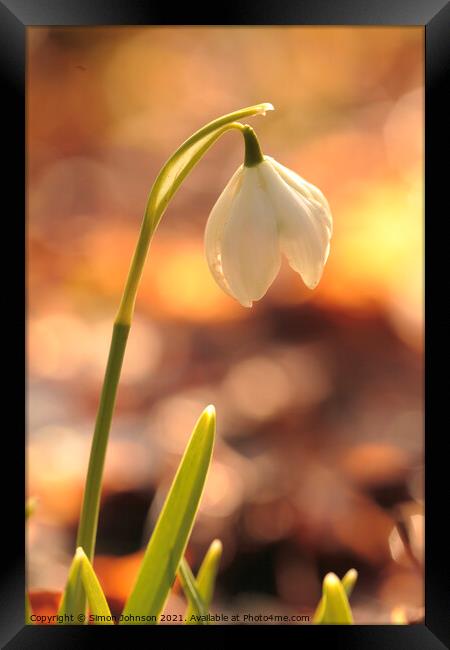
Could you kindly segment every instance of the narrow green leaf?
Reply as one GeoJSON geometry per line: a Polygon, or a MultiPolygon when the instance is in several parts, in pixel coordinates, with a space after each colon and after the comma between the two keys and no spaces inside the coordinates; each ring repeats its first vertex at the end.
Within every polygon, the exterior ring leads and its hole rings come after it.
{"type": "MultiPolygon", "coordinates": [[[[94,621],[98,624],[113,624],[110,610],[103,592],[97,577],[91,564],[82,548],[77,547],[69,572],[68,578],[57,615],[63,617],[60,624],[70,624],[70,615],[78,615],[77,604],[77,599],[79,592],[80,585],[87,598],[90,613],[103,619],[94,621]]],[[[72,621],[72,623],[79,624],[86,621],[78,620],[72,621]]]]}
{"type": "Polygon", "coordinates": [[[25,623],[28,624],[33,624],[33,620],[32,622],[31,617],[32,611],[31,604],[28,592],[25,592],[25,623]]]}
{"type": "Polygon", "coordinates": [[[36,509],[38,501],[38,499],[34,497],[30,497],[26,502],[25,507],[25,519],[27,519],[33,515],[36,509]]]}
{"type": "Polygon", "coordinates": [[[201,619],[201,617],[207,617],[208,611],[198,590],[195,578],[186,559],[183,557],[181,560],[178,573],[182,587],[190,605],[194,612],[200,619],[197,623],[202,624],[207,622],[201,619]]]}
{"type": "Polygon", "coordinates": [[[313,620],[313,622],[324,624],[353,624],[353,619],[350,607],[345,590],[339,578],[333,573],[328,573],[325,577],[323,583],[323,605],[320,613],[321,617],[320,621],[313,620]]]}
{"type": "MultiPolygon", "coordinates": [[[[25,521],[34,514],[37,504],[37,498],[31,497],[26,501],[25,508],[25,521]]],[[[25,589],[25,624],[33,624],[31,617],[32,611],[31,604],[28,592],[25,589]]]]}
{"type": "Polygon", "coordinates": [[[322,595],[317,606],[314,614],[312,619],[312,623],[315,624],[320,624],[323,622],[323,618],[325,610],[325,600],[323,595],[322,595]]]}
{"type": "Polygon", "coordinates": [[[60,604],[58,611],[58,616],[61,617],[61,624],[66,624],[70,623],[70,620],[64,620],[75,613],[78,594],[78,579],[81,575],[81,564],[83,553],[82,549],[79,546],[76,551],[70,567],[66,585],[60,604]]]}
{"type": "Polygon", "coordinates": [[[350,569],[343,577],[341,581],[346,593],[348,599],[352,593],[358,577],[358,572],[354,569],[350,569]]]}
{"type": "Polygon", "coordinates": [[[194,521],[203,489],[211,458],[215,432],[215,411],[212,405],[204,410],[195,427],[178,469],[148,545],[133,589],[127,601],[123,612],[124,616],[159,616],[163,608],[176,575],[180,561],[184,553],[194,521]]]}
{"type": "MultiPolygon", "coordinates": [[[[214,591],[215,582],[222,554],[222,544],[220,540],[216,539],[211,544],[204,558],[197,575],[196,580],[196,584],[198,592],[207,610],[209,610],[214,591]]],[[[190,603],[185,615],[185,620],[187,625],[196,624],[195,620],[190,619],[195,614],[194,609],[190,603]]]]}
{"type": "MultiPolygon", "coordinates": [[[[358,572],[354,569],[350,569],[343,577],[341,581],[346,594],[347,598],[349,598],[352,592],[358,577],[358,572]]],[[[320,624],[323,622],[323,618],[325,610],[325,604],[324,597],[322,596],[317,607],[312,620],[313,624],[320,624]]]]}
{"type": "Polygon", "coordinates": [[[90,614],[95,616],[94,623],[101,625],[114,625],[106,598],[93,568],[89,560],[81,547],[77,549],[81,555],[81,580],[87,596],[90,614]]]}

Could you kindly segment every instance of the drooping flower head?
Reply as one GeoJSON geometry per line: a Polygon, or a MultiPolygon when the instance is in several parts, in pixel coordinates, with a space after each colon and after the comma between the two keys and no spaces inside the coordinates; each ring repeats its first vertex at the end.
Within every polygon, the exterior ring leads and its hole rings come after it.
{"type": "Polygon", "coordinates": [[[253,130],[249,127],[243,127],[246,131],[246,160],[233,175],[212,209],[205,229],[205,251],[209,267],[218,285],[227,293],[236,299],[244,306],[251,307],[253,302],[263,297],[278,273],[281,262],[281,254],[285,255],[290,265],[301,276],[307,288],[314,289],[319,282],[329,254],[332,231],[332,217],[327,200],[319,189],[269,156],[262,155],[253,130]]]}

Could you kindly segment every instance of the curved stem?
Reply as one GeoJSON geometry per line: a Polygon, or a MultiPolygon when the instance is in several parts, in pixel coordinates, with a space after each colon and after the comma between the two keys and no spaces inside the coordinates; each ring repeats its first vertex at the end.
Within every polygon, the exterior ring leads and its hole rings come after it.
{"type": "MultiPolygon", "coordinates": [[[[170,200],[190,171],[217,139],[229,129],[238,129],[244,132],[246,127],[235,121],[252,115],[261,114],[273,109],[272,104],[259,104],[218,118],[198,131],[182,144],[163,166],[150,191],[138,240],[129,271],[119,309],[115,320],[107,365],[95,425],[76,543],[78,547],[82,547],[91,563],[94,557],[104,463],[120,375],[129,331],[131,324],[138,287],[152,237],[165,211],[170,200]]],[[[86,606],[86,599],[79,580],[76,613],[84,613],[86,606]]]]}
{"type": "Polygon", "coordinates": [[[180,146],[164,165],[158,175],[151,189],[144,215],[140,233],[116,320],[117,322],[130,323],[132,318],[139,281],[144,267],[151,239],[170,201],[188,174],[197,163],[221,135],[230,129],[237,128],[245,135],[247,127],[235,121],[258,113],[263,114],[268,110],[273,110],[273,106],[267,102],[256,106],[240,110],[218,118],[195,133],[180,146]],[[183,165],[183,158],[194,148],[195,152],[183,165]],[[172,174],[171,182],[167,183],[167,179],[172,174]]]}

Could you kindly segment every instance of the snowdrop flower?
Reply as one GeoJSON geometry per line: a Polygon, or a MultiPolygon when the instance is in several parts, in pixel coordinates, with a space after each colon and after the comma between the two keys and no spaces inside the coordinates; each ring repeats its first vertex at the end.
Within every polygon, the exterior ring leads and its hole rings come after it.
{"type": "Polygon", "coordinates": [[[252,302],[263,297],[278,273],[281,262],[281,254],[285,255],[292,269],[299,273],[308,288],[314,289],[319,282],[329,254],[332,231],[332,217],[328,203],[321,191],[298,175],[268,156],[262,155],[256,136],[250,127],[244,125],[242,129],[246,144],[246,155],[244,164],[240,166],[226,186],[210,213],[205,232],[205,251],[209,267],[218,285],[228,294],[236,299],[245,307],[252,307],[252,302]]]}

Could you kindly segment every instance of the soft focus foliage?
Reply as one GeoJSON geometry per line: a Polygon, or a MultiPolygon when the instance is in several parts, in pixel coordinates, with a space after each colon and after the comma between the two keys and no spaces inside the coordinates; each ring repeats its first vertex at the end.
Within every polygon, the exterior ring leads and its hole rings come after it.
{"type": "Polygon", "coordinates": [[[142,616],[150,615],[158,617],[162,611],[177,573],[177,569],[183,556],[195,518],[211,459],[215,433],[215,407],[209,406],[204,411],[197,422],[180,464],[149,542],[134,586],[126,602],[123,615],[142,616]]]}
{"type": "MultiPolygon", "coordinates": [[[[28,491],[40,504],[29,524],[29,584],[51,594],[63,588],[72,558],[87,460],[112,323],[130,261],[150,185],[169,154],[188,136],[214,116],[267,99],[277,108],[269,117],[252,120],[264,151],[317,185],[329,200],[334,220],[333,246],[319,286],[311,293],[285,263],[264,299],[246,311],[215,285],[203,255],[203,229],[213,204],[244,155],[240,133],[228,133],[210,151],[175,196],[152,244],[128,345],[108,452],[95,569],[113,614],[120,613],[136,577],[147,542],[197,415],[208,402],[216,404],[218,440],[187,557],[195,574],[213,538],[223,540],[223,554],[211,611],[312,614],[321,596],[321,578],[330,570],[340,576],[352,565],[359,571],[358,586],[351,600],[355,622],[403,622],[419,616],[423,605],[422,418],[423,233],[423,30],[419,28],[201,28],[28,29],[28,105],[28,491]],[[397,521],[402,520],[408,537],[399,534],[397,521]]],[[[186,603],[178,586],[168,603],[167,611],[184,614],[186,603]]]]}

